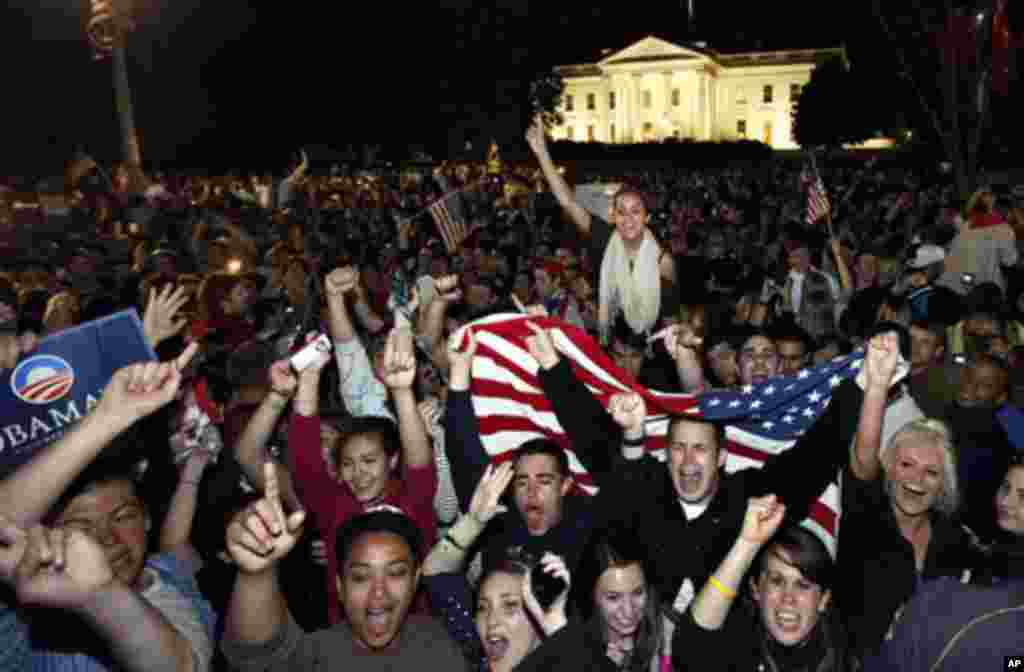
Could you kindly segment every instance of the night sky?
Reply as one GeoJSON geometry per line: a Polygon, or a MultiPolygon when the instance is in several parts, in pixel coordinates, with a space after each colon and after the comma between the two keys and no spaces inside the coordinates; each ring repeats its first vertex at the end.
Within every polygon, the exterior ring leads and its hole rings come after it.
{"type": "MultiPolygon", "coordinates": [[[[415,143],[437,153],[462,135],[520,139],[526,81],[553,65],[591,60],[604,47],[619,49],[651,33],[680,42],[689,38],[685,7],[671,2],[620,2],[582,10],[583,4],[528,1],[402,3],[246,2],[238,0],[135,0],[136,29],[129,41],[129,71],[144,159],[193,167],[281,167],[294,147],[305,144],[383,143],[387,148],[415,143]]],[[[94,62],[82,31],[87,0],[9,0],[0,12],[0,49],[5,67],[2,101],[4,136],[0,173],[26,173],[55,167],[77,143],[107,161],[120,155],[109,62],[94,62]]],[[[869,4],[790,0],[768,3],[697,1],[697,38],[720,50],[833,46],[845,41],[853,53],[857,40],[874,30],[869,4]]]]}

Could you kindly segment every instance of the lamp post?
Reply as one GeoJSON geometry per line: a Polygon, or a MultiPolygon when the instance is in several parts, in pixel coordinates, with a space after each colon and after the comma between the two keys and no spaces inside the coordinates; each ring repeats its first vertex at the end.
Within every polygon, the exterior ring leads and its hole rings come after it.
{"type": "Polygon", "coordinates": [[[143,180],[141,150],[134,115],[131,92],[128,81],[126,54],[126,38],[132,27],[132,23],[127,5],[131,0],[90,0],[91,11],[86,31],[94,50],[94,57],[101,61],[109,55],[111,59],[116,108],[120,128],[124,159],[135,187],[141,189],[143,180]]]}

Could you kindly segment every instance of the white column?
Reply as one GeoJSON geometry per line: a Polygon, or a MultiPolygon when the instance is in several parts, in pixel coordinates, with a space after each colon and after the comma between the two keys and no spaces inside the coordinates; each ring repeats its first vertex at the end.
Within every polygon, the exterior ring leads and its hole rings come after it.
{"type": "Polygon", "coordinates": [[[632,76],[632,83],[631,88],[634,105],[634,112],[632,120],[633,134],[633,141],[636,142],[642,140],[644,123],[647,115],[647,111],[643,104],[643,98],[641,88],[641,75],[635,72],[632,76]]]}
{"type": "Polygon", "coordinates": [[[674,123],[676,119],[675,109],[672,105],[672,72],[667,71],[663,73],[665,88],[663,118],[668,121],[665,131],[670,138],[675,127],[674,123]]]}

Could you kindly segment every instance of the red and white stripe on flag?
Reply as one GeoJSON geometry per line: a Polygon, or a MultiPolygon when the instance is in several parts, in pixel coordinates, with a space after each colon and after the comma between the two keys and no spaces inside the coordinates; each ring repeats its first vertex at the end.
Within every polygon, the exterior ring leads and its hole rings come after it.
{"type": "MultiPolygon", "coordinates": [[[[611,397],[619,392],[637,392],[645,398],[648,410],[646,429],[648,451],[663,461],[669,415],[685,414],[700,417],[699,397],[691,394],[667,393],[642,388],[618,367],[586,332],[553,318],[528,317],[514,314],[499,314],[480,319],[467,327],[472,329],[478,344],[473,363],[470,391],[483,446],[496,463],[508,459],[519,446],[531,439],[548,438],[566,450],[573,475],[582,492],[595,495],[597,488],[577,456],[543,393],[537,374],[539,365],[529,353],[525,340],[533,334],[527,325],[528,321],[548,330],[559,353],[569,359],[574,373],[606,408],[611,397]]],[[[729,426],[727,430],[727,473],[750,467],[761,467],[768,458],[791,447],[794,441],[775,441],[729,426]]],[[[810,517],[802,523],[818,536],[835,554],[840,506],[838,483],[832,483],[812,507],[810,517]]],[[[458,338],[465,339],[464,329],[458,338]]]]}
{"type": "Polygon", "coordinates": [[[808,188],[807,197],[807,213],[806,220],[808,224],[813,224],[830,212],[830,204],[823,183],[819,177],[812,182],[808,188]]]}
{"type": "Polygon", "coordinates": [[[463,223],[453,218],[446,204],[447,195],[429,206],[428,210],[449,253],[454,253],[466,237],[465,227],[463,223]]]}

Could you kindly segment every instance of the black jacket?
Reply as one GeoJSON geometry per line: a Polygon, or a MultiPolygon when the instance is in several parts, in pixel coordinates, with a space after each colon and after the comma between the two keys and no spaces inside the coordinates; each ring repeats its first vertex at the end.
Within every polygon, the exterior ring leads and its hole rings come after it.
{"type": "MultiPolygon", "coordinates": [[[[570,494],[563,499],[562,521],[543,535],[531,536],[521,513],[513,503],[509,503],[508,511],[490,521],[476,545],[483,551],[485,564],[511,547],[519,547],[539,558],[546,550],[562,556],[571,572],[577,568],[581,551],[592,529],[594,518],[592,508],[585,495],[570,494]]],[[[468,511],[473,492],[490,460],[480,440],[479,429],[468,391],[448,391],[445,445],[461,510],[468,511]]]]}
{"type": "Polygon", "coordinates": [[[843,513],[840,525],[842,542],[839,557],[839,580],[837,591],[840,612],[844,617],[854,650],[861,656],[876,650],[881,643],[898,611],[917,591],[921,583],[944,576],[961,577],[965,570],[977,564],[977,557],[969,543],[969,539],[957,520],[935,512],[931,519],[932,530],[922,572],[918,575],[913,546],[902,536],[881,479],[869,482],[859,481],[848,471],[843,478],[843,513]]]}
{"type": "Polygon", "coordinates": [[[851,379],[836,387],[830,407],[794,447],[768,460],[761,469],[748,469],[721,476],[719,487],[705,512],[693,521],[686,519],[665,464],[650,456],[629,462],[621,458],[621,431],[598,401],[576,377],[564,359],[549,371],[541,371],[539,378],[546,396],[579,458],[601,488],[596,500],[596,524],[623,521],[635,527],[648,549],[661,602],[671,606],[687,578],[698,591],[727,554],[741,528],[748,498],[774,493],[787,505],[787,523],[797,522],[805,518],[810,506],[849,459],[849,448],[856,427],[862,393],[851,379]]]}
{"type": "Polygon", "coordinates": [[[758,611],[749,599],[743,599],[733,606],[721,628],[713,631],[704,629],[695,622],[689,609],[681,618],[673,637],[673,671],[678,672],[699,671],[704,672],[725,671],[770,670],[774,672],[846,672],[857,669],[856,661],[848,649],[842,625],[830,610],[823,615],[805,643],[798,647],[785,647],[772,643],[762,627],[758,611]]]}

